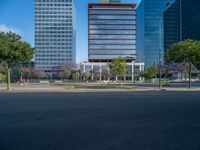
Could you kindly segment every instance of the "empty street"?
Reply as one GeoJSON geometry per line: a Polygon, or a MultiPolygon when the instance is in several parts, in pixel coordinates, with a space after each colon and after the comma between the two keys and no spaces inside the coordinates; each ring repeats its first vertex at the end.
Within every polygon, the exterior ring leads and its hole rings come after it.
{"type": "Polygon", "coordinates": [[[136,92],[102,93],[27,93],[23,94],[19,93],[0,93],[0,150],[200,150],[200,92],[184,92],[150,91],[148,92],[136,92]]]}

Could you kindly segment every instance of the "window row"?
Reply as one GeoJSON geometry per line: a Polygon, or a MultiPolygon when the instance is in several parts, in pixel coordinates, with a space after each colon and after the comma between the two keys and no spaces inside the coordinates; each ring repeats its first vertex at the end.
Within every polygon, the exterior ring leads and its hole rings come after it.
{"type": "Polygon", "coordinates": [[[136,24],[136,20],[90,20],[89,23],[92,24],[136,24]]]}
{"type": "MultiPolygon", "coordinates": [[[[66,33],[61,33],[50,31],[49,31],[45,33],[36,33],[36,36],[42,35],[40,36],[45,35],[53,35],[57,34],[62,35],[66,35],[66,33]]],[[[67,37],[72,37],[71,33],[70,35],[68,34],[67,34],[67,37]]]]}
{"type": "Polygon", "coordinates": [[[90,55],[100,55],[104,54],[107,55],[105,54],[112,55],[118,55],[116,54],[121,55],[132,55],[136,54],[136,51],[134,50],[91,50],[89,51],[90,55]]]}
{"type": "Polygon", "coordinates": [[[69,8],[68,6],[67,10],[66,7],[35,7],[35,11],[43,11],[41,12],[48,11],[55,11],[59,12],[57,11],[66,12],[66,10],[71,12],[72,12],[72,8],[71,7],[69,8]]]}
{"type": "Polygon", "coordinates": [[[64,64],[64,62],[72,61],[72,59],[71,58],[65,59],[67,58],[63,58],[63,59],[56,60],[58,59],[52,61],[57,61],[55,62],[50,61],[46,62],[47,61],[43,62],[44,61],[40,62],[40,60],[38,63],[37,59],[35,63],[36,67],[38,67],[50,69],[53,69],[51,68],[57,66],[58,66],[62,64],[64,64]],[[51,66],[51,67],[47,67],[50,66],[51,66]]]}
{"type": "Polygon", "coordinates": [[[72,6],[71,2],[70,4],[64,3],[59,3],[61,2],[57,3],[56,2],[50,3],[46,3],[42,2],[44,3],[35,3],[35,6],[38,7],[63,7],[61,6],[65,7],[72,6]]]}
{"type": "Polygon", "coordinates": [[[136,26],[134,25],[90,25],[89,28],[92,29],[136,29],[136,26]]]}
{"type": "Polygon", "coordinates": [[[72,27],[35,27],[36,30],[40,30],[38,29],[43,30],[63,30],[61,31],[68,30],[72,30],[72,27]]]}
{"type": "Polygon", "coordinates": [[[51,23],[35,23],[35,26],[61,26],[72,25],[72,20],[67,20],[67,22],[63,23],[65,22],[51,23]]]}
{"type": "Polygon", "coordinates": [[[89,35],[89,39],[136,39],[136,35],[89,35]]]}
{"type": "Polygon", "coordinates": [[[136,49],[136,45],[90,45],[89,48],[92,49],[103,49],[101,50],[106,49],[136,49]]]}
{"type": "Polygon", "coordinates": [[[53,53],[55,54],[60,53],[61,54],[70,53],[71,55],[72,51],[43,51],[45,50],[39,51],[37,50],[36,54],[37,53],[38,54],[43,53],[41,54],[45,53],[49,54],[47,53],[53,53]]]}
{"type": "Polygon", "coordinates": [[[38,20],[38,18],[72,18],[72,16],[62,15],[37,15],[35,16],[38,20]]]}
{"type": "Polygon", "coordinates": [[[42,23],[41,22],[47,23],[51,22],[49,23],[56,23],[59,22],[57,23],[62,22],[68,22],[73,20],[71,19],[72,20],[68,19],[35,19],[36,24],[38,22],[42,23]]]}
{"type": "Polygon", "coordinates": [[[124,58],[135,58],[135,55],[90,55],[89,58],[92,59],[113,59],[121,57],[124,58]]]}
{"type": "MultiPolygon", "coordinates": [[[[52,45],[61,46],[65,46],[69,44],[67,43],[42,43],[36,42],[35,44],[36,46],[45,45],[52,45]]],[[[71,48],[70,46],[69,48],[71,48]]]]}
{"type": "Polygon", "coordinates": [[[89,34],[136,34],[136,30],[91,30],[90,29],[89,34]]]}
{"type": "Polygon", "coordinates": [[[46,34],[44,33],[50,34],[48,33],[52,34],[50,33],[55,34],[72,34],[72,32],[70,31],[35,31],[36,34],[46,34]]]}
{"type": "Polygon", "coordinates": [[[51,58],[58,57],[72,57],[72,55],[71,54],[67,55],[61,54],[63,55],[59,54],[61,55],[57,54],[36,54],[35,56],[36,58],[41,57],[47,57],[51,58]]]}
{"type": "Polygon", "coordinates": [[[55,2],[60,2],[58,3],[63,2],[72,2],[72,0],[36,0],[36,4],[37,3],[43,2],[41,3],[46,2],[50,2],[54,3],[55,2]]]}
{"type": "Polygon", "coordinates": [[[136,40],[89,40],[90,44],[136,44],[136,40]]]}
{"type": "Polygon", "coordinates": [[[110,15],[91,15],[90,14],[89,19],[136,19],[136,16],[135,15],[131,15],[127,16],[123,15],[119,16],[121,15],[112,15],[114,16],[110,15]]]}
{"type": "Polygon", "coordinates": [[[136,11],[132,10],[91,10],[90,9],[89,14],[136,14],[136,11]]]}
{"type": "Polygon", "coordinates": [[[70,11],[36,11],[35,14],[40,15],[46,15],[44,14],[48,15],[50,14],[59,15],[68,15],[73,13],[70,11]]]}
{"type": "Polygon", "coordinates": [[[71,41],[73,40],[65,39],[59,39],[61,38],[57,39],[53,39],[55,38],[49,39],[42,39],[44,38],[38,39],[39,38],[35,39],[35,42],[46,42],[44,41],[49,42],[66,42],[64,43],[68,42],[66,43],[71,44],[71,41]]]}

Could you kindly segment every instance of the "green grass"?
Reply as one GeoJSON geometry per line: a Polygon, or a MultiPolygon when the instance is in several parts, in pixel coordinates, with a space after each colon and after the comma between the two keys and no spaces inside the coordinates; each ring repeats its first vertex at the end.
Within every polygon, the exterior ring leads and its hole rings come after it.
{"type": "Polygon", "coordinates": [[[128,87],[127,90],[129,91],[133,91],[137,89],[138,88],[132,87],[128,87]]]}
{"type": "Polygon", "coordinates": [[[68,91],[73,91],[77,89],[74,87],[69,87],[65,89],[68,91]]]}

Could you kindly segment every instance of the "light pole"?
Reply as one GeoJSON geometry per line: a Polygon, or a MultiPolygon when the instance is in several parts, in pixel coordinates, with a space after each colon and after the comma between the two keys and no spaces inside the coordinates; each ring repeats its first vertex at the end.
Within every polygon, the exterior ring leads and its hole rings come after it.
{"type": "Polygon", "coordinates": [[[30,60],[28,63],[28,69],[29,67],[28,72],[28,78],[27,83],[30,84],[30,73],[31,69],[30,64],[30,60]]]}
{"type": "Polygon", "coordinates": [[[180,7],[179,5],[180,9],[180,41],[182,41],[182,21],[183,23],[182,18],[182,0],[180,0],[180,7]]]}
{"type": "Polygon", "coordinates": [[[51,86],[53,83],[53,57],[51,53],[51,86]]]}
{"type": "MultiPolygon", "coordinates": [[[[159,89],[163,88],[162,87],[162,55],[161,57],[162,49],[162,20],[164,23],[164,12],[172,5],[170,3],[166,3],[164,6],[164,8],[161,15],[160,19],[159,28],[159,89]]],[[[164,38],[164,33],[163,36],[164,38]]]]}

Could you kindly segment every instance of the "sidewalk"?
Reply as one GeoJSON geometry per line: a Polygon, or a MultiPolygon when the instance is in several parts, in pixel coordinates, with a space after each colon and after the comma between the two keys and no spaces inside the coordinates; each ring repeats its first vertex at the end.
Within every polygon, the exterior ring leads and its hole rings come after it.
{"type": "Polygon", "coordinates": [[[36,93],[41,92],[61,92],[59,93],[68,92],[132,92],[137,91],[135,92],[144,91],[165,91],[199,91],[200,93],[200,88],[195,88],[191,89],[185,88],[163,88],[160,90],[158,88],[148,87],[127,87],[102,87],[98,86],[84,87],[64,86],[60,86],[52,85],[54,86],[48,85],[36,85],[22,86],[18,86],[14,85],[12,86],[10,91],[8,91],[7,92],[5,84],[4,86],[0,85],[0,90],[1,94],[3,92],[13,93],[17,92],[21,93],[36,92],[36,93]]]}

